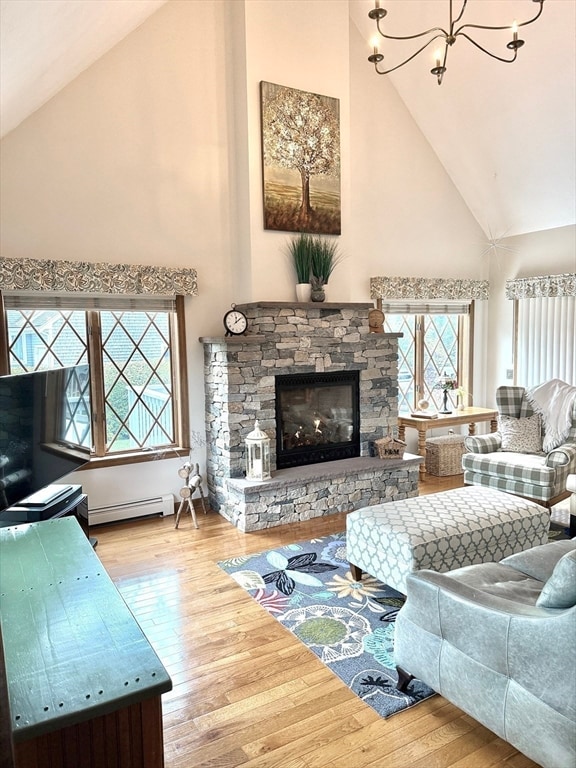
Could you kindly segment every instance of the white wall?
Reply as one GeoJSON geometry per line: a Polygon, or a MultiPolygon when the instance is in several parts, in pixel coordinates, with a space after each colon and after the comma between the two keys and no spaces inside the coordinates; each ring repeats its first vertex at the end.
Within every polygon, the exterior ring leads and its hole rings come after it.
{"type": "MultiPolygon", "coordinates": [[[[266,81],[336,98],[340,100],[342,233],[339,246],[345,253],[351,249],[350,202],[351,164],[349,158],[350,140],[348,2],[340,0],[327,4],[321,1],[283,0],[250,0],[246,5],[246,34],[248,118],[250,142],[250,226],[253,300],[293,300],[295,296],[295,282],[291,266],[284,252],[289,235],[283,232],[263,230],[259,82],[266,81]]],[[[330,300],[349,300],[346,263],[336,270],[330,280],[330,300]]]]}
{"type": "MultiPolygon", "coordinates": [[[[117,505],[123,501],[151,498],[173,492],[176,504],[180,502],[179,491],[183,484],[178,477],[178,469],[184,464],[184,459],[173,458],[166,460],[159,459],[151,463],[126,465],[120,468],[94,469],[85,469],[71,474],[58,482],[80,484],[87,495],[90,509],[111,505],[117,505]]],[[[194,498],[198,499],[200,494],[196,493],[194,498]]]]}
{"type": "Polygon", "coordinates": [[[483,279],[488,277],[487,267],[481,256],[485,239],[481,229],[387,77],[378,77],[367,61],[367,44],[351,23],[350,71],[351,75],[351,112],[352,220],[353,262],[363,267],[350,272],[355,298],[368,297],[367,277],[384,275],[391,276],[452,277],[483,279]]]}
{"type": "Polygon", "coordinates": [[[506,370],[512,368],[513,356],[513,301],[505,298],[505,280],[542,275],[551,275],[576,272],[576,226],[570,226],[506,238],[501,243],[501,247],[496,249],[487,257],[490,265],[490,299],[488,303],[487,346],[485,370],[485,390],[487,394],[486,406],[495,406],[495,391],[498,386],[511,382],[506,379],[506,370]]]}
{"type": "MultiPolygon", "coordinates": [[[[197,337],[222,333],[222,316],[234,297],[235,268],[231,182],[236,155],[233,105],[236,46],[223,46],[222,32],[227,26],[225,15],[227,3],[199,0],[169,3],[0,142],[1,252],[4,257],[28,257],[196,267],[201,295],[186,301],[191,422],[193,430],[204,432],[203,349],[197,337]]],[[[150,486],[156,486],[156,492],[178,492],[181,484],[175,470],[169,488],[162,467],[173,462],[159,461],[130,468],[89,470],[78,474],[77,481],[90,488],[91,506],[106,504],[111,492],[122,500],[150,494],[150,486]]]]}
{"type": "MultiPolygon", "coordinates": [[[[365,44],[348,18],[348,0],[193,0],[172,0],[9,135],[0,143],[0,244],[2,256],[193,266],[198,270],[200,296],[186,301],[192,430],[204,430],[203,351],[197,337],[222,334],[222,316],[232,301],[294,300],[294,280],[282,251],[288,234],[263,230],[261,175],[259,81],[264,80],[340,98],[342,166],[342,249],[347,256],[330,281],[330,298],[339,301],[368,300],[370,276],[391,275],[485,278],[494,266],[480,256],[484,248],[482,232],[387,79],[376,76],[365,60],[365,44]]],[[[87,472],[92,507],[103,504],[110,495],[133,499],[135,489],[178,492],[180,479],[166,477],[160,465],[175,468],[178,461],[160,462],[87,472]]],[[[546,249],[544,239],[533,255],[534,267],[546,249]]],[[[491,323],[491,338],[495,344],[501,332],[491,323]]],[[[486,344],[482,322],[477,347],[486,344]]]]}

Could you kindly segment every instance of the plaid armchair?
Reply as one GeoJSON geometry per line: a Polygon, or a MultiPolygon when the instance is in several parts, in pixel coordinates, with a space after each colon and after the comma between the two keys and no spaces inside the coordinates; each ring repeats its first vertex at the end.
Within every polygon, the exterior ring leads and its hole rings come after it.
{"type": "MultiPolygon", "coordinates": [[[[571,493],[566,489],[568,474],[576,472],[576,399],[572,411],[572,425],[566,442],[547,453],[531,454],[503,451],[500,432],[465,438],[465,447],[468,452],[462,458],[465,484],[489,487],[533,500],[548,508],[568,497],[571,493]]],[[[516,418],[532,416],[534,412],[526,398],[524,387],[504,386],[497,389],[496,397],[499,414],[516,418]]]]}

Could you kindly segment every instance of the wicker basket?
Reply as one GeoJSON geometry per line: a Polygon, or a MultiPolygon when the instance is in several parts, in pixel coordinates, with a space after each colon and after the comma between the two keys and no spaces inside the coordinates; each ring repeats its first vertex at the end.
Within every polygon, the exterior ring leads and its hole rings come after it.
{"type": "Polygon", "coordinates": [[[374,441],[374,445],[378,455],[382,459],[402,458],[406,448],[406,443],[390,436],[384,437],[374,441]]]}
{"type": "Polygon", "coordinates": [[[464,437],[460,435],[447,435],[442,437],[430,438],[426,441],[426,458],[425,462],[426,470],[429,474],[437,476],[447,476],[461,474],[463,473],[462,462],[462,455],[466,452],[464,446],[464,437]]]}

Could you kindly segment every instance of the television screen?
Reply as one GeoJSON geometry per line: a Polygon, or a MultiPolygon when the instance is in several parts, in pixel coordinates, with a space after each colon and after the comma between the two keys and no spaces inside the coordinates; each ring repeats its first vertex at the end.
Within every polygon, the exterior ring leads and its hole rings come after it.
{"type": "Polygon", "coordinates": [[[88,364],[73,367],[27,373],[0,377],[0,513],[78,468],[90,460],[91,444],[91,421],[89,375],[88,364]]]}

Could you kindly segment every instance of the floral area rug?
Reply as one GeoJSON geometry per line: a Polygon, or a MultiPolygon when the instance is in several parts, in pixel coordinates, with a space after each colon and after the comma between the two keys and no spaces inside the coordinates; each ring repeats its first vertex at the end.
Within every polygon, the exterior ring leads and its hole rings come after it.
{"type": "Polygon", "coordinates": [[[433,695],[434,691],[419,681],[413,680],[407,694],[396,690],[397,676],[394,665],[394,620],[405,599],[401,594],[364,573],[361,583],[352,578],[346,555],[346,534],[341,533],[285,546],[259,554],[242,556],[223,561],[218,564],[266,610],[320,658],[358,696],[385,718],[406,709],[433,695]]]}

